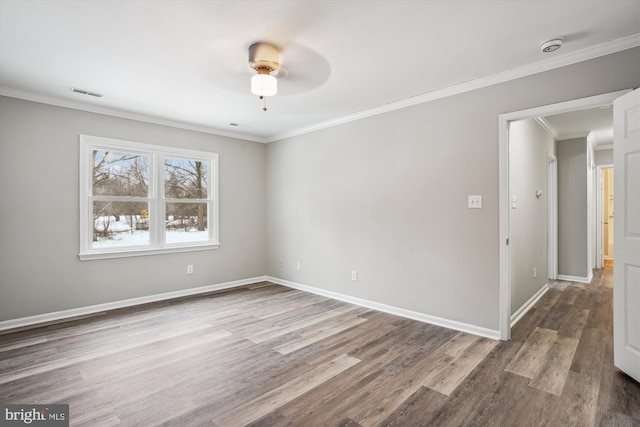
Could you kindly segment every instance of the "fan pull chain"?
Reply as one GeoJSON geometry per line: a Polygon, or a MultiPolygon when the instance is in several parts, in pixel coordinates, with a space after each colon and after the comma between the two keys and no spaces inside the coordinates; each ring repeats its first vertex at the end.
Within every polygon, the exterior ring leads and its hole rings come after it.
{"type": "Polygon", "coordinates": [[[263,101],[263,111],[267,112],[266,101],[265,97],[261,95],[259,98],[263,101]]]}

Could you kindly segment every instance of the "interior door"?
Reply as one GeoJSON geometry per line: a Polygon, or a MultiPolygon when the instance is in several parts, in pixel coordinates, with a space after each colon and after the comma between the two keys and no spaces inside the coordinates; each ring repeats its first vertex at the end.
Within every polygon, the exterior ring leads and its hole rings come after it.
{"type": "Polygon", "coordinates": [[[637,89],[614,100],[614,178],[615,192],[614,209],[616,220],[614,235],[614,251],[616,255],[614,266],[614,365],[640,383],[640,90],[637,89]]]}

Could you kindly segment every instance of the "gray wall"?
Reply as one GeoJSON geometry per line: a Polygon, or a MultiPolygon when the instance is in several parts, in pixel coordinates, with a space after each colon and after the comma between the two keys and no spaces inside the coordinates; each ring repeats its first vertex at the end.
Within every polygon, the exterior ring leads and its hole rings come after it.
{"type": "Polygon", "coordinates": [[[269,144],[264,145],[6,98],[0,99],[0,316],[2,320],[241,279],[267,274],[316,287],[496,330],[499,316],[498,251],[498,114],[640,86],[640,49],[634,49],[601,58],[269,144]],[[78,137],[80,133],[149,143],[220,152],[221,249],[212,251],[84,262],[78,261],[78,137]],[[483,194],[484,207],[476,210],[467,209],[468,194],[483,194]],[[187,263],[195,264],[196,274],[187,277],[185,269],[187,263]],[[351,270],[359,271],[359,281],[350,281],[351,270]],[[41,223],[42,212],[47,212],[47,222],[41,223]],[[295,267],[296,261],[303,263],[300,272],[295,267]]]}
{"type": "Polygon", "coordinates": [[[510,194],[517,197],[517,209],[511,209],[511,314],[515,312],[547,283],[548,245],[547,241],[548,227],[547,167],[547,155],[555,153],[554,140],[534,119],[512,122],[509,129],[510,181],[510,194]],[[542,197],[536,197],[536,190],[542,190],[542,197]],[[534,267],[538,270],[535,279],[533,272],[534,267]]]}
{"type": "Polygon", "coordinates": [[[52,106],[4,97],[0,97],[0,320],[4,320],[243,279],[265,275],[265,225],[263,212],[265,189],[265,146],[261,144],[52,106]],[[79,177],[78,134],[86,134],[219,153],[220,207],[220,246],[219,250],[80,262],[78,258],[79,246],[79,177]],[[186,276],[186,264],[194,264],[194,275],[186,276]]]}
{"type": "Polygon", "coordinates": [[[568,140],[558,141],[556,147],[558,162],[558,275],[564,275],[582,277],[588,277],[588,187],[587,164],[587,144],[586,137],[568,140]]]}
{"type": "Polygon", "coordinates": [[[267,146],[267,240],[268,274],[302,284],[496,330],[499,320],[498,114],[615,91],[640,85],[640,51],[634,49],[551,71],[272,143],[267,146]],[[471,194],[483,194],[484,207],[476,210],[467,209],[467,196],[471,194]],[[349,273],[358,270],[360,280],[352,282],[349,273]],[[295,261],[302,262],[302,270],[296,270],[295,261]]]}
{"type": "Polygon", "coordinates": [[[613,149],[607,149],[603,150],[596,150],[594,154],[594,161],[596,165],[604,165],[613,164],[613,149]]]}

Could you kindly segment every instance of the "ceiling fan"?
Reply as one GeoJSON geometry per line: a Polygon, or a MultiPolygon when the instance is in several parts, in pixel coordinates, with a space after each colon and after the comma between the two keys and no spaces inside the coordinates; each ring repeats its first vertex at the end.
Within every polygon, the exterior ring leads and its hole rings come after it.
{"type": "Polygon", "coordinates": [[[236,39],[219,39],[208,46],[200,58],[201,62],[200,70],[206,75],[206,79],[219,88],[239,94],[256,95],[263,98],[276,95],[280,97],[304,94],[320,87],[328,81],[331,71],[328,61],[313,49],[291,42],[279,44],[264,40],[256,41],[248,44],[244,41],[236,39]]]}
{"type": "MultiPolygon", "coordinates": [[[[277,79],[272,73],[278,70],[280,63],[280,49],[272,44],[261,42],[257,42],[249,46],[248,64],[258,73],[251,78],[251,92],[262,100],[267,96],[273,96],[277,94],[277,79]]],[[[263,105],[263,111],[267,111],[266,102],[263,105]]]]}

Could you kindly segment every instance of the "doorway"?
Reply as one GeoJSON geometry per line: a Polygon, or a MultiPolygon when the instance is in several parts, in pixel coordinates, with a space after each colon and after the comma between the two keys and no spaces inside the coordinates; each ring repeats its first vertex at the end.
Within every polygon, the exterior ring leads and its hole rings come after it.
{"type": "Polygon", "coordinates": [[[614,172],[613,165],[608,164],[606,165],[598,165],[597,170],[598,183],[597,190],[597,241],[596,252],[597,250],[596,268],[602,268],[613,269],[614,252],[613,248],[614,240],[614,172]]]}
{"type": "Polygon", "coordinates": [[[511,337],[512,316],[511,309],[512,285],[511,281],[512,267],[512,247],[510,243],[511,233],[511,201],[509,151],[509,128],[511,123],[516,121],[536,118],[573,111],[610,105],[617,98],[630,91],[626,90],[617,92],[560,103],[499,115],[499,196],[500,254],[500,339],[506,341],[511,337]]]}
{"type": "Polygon", "coordinates": [[[556,281],[558,273],[558,210],[557,187],[557,156],[547,153],[547,213],[548,217],[547,244],[547,279],[556,281]]]}
{"type": "Polygon", "coordinates": [[[608,263],[612,265],[614,253],[613,245],[614,239],[613,226],[614,228],[614,214],[613,205],[614,203],[613,168],[608,168],[603,171],[604,190],[603,199],[604,222],[603,223],[603,250],[604,266],[606,267],[608,263]]]}

